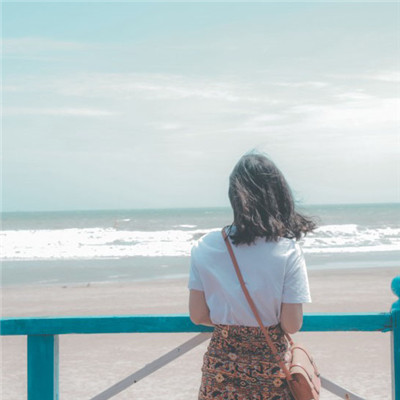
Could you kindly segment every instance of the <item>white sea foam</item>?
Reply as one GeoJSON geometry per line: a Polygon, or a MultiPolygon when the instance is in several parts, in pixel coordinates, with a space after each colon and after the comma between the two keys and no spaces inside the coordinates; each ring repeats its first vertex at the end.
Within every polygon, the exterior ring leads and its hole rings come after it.
{"type": "MultiPolygon", "coordinates": [[[[1,260],[38,260],[112,258],[119,258],[137,256],[151,257],[168,256],[189,256],[191,248],[196,239],[214,229],[190,229],[196,225],[180,225],[181,229],[176,229],[156,231],[130,231],[111,228],[97,228],[45,230],[7,230],[0,233],[0,242],[1,260]]],[[[314,233],[307,236],[303,243],[304,253],[347,253],[400,251],[400,228],[383,227],[377,228],[362,228],[352,223],[342,225],[328,225],[318,228],[314,233]]]]}
{"type": "Polygon", "coordinates": [[[375,228],[361,228],[354,224],[345,224],[343,225],[328,225],[320,227],[313,233],[308,235],[304,241],[303,248],[306,253],[346,253],[371,252],[394,251],[400,250],[400,228],[385,227],[375,228]]]}
{"type": "Polygon", "coordinates": [[[75,229],[47,230],[29,230],[7,231],[1,232],[1,260],[65,259],[80,259],[143,256],[185,256],[189,255],[191,247],[195,241],[195,237],[206,233],[211,230],[192,230],[188,231],[176,230],[155,231],[151,232],[143,231],[124,231],[111,228],[93,228],[75,229]]]}

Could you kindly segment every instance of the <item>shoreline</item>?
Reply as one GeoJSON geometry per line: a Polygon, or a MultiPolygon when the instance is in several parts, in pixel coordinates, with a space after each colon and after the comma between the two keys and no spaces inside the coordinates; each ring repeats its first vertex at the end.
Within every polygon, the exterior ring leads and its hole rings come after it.
{"type": "MultiPolygon", "coordinates": [[[[157,285],[167,282],[180,283],[188,280],[188,274],[179,274],[179,276],[173,275],[166,275],[163,277],[147,278],[127,280],[106,281],[97,281],[67,282],[41,283],[28,283],[0,285],[0,291],[11,289],[12,290],[24,289],[55,288],[73,288],[78,287],[80,288],[102,286],[100,287],[126,286],[130,286],[138,284],[153,284],[157,285]]],[[[386,270],[393,271],[394,274],[400,274],[400,267],[392,265],[383,265],[379,266],[373,265],[367,265],[365,266],[357,266],[347,267],[349,266],[337,267],[330,266],[324,267],[307,267],[308,275],[331,274],[339,274],[354,273],[365,270],[367,271],[374,270],[379,271],[386,270]]]]}
{"type": "MultiPolygon", "coordinates": [[[[187,287],[188,278],[173,278],[140,281],[100,282],[89,282],[72,284],[11,286],[1,288],[1,313],[3,317],[16,317],[68,315],[118,315],[141,314],[180,314],[188,312],[188,301],[189,291],[187,287]]],[[[308,274],[312,299],[312,303],[304,304],[303,309],[305,313],[322,312],[388,312],[396,297],[391,290],[391,282],[394,277],[400,274],[400,267],[387,268],[379,267],[377,268],[327,269],[309,270],[308,274]]]]}
{"type": "MultiPolygon", "coordinates": [[[[74,265],[77,260],[66,260],[26,261],[22,260],[16,261],[0,262],[1,277],[0,289],[16,288],[21,287],[25,288],[36,287],[63,287],[105,285],[130,285],[145,282],[152,282],[182,280],[188,279],[188,274],[190,262],[189,257],[162,257],[158,258],[150,257],[137,257],[112,260],[117,262],[109,269],[109,259],[89,260],[79,260],[80,264],[74,265]],[[147,275],[147,269],[152,271],[154,277],[147,275]],[[37,281],[32,281],[31,275],[37,275],[37,281]],[[76,278],[68,280],[71,274],[76,278]]],[[[348,260],[350,254],[346,254],[347,261],[340,260],[340,254],[336,256],[335,261],[327,261],[325,257],[318,259],[310,259],[306,256],[307,268],[309,274],[321,271],[331,274],[335,271],[351,271],[393,269],[400,271],[399,262],[400,252],[393,252],[391,259],[378,260],[379,253],[372,258],[363,260],[359,259],[359,254],[355,254],[356,261],[348,260]]]]}

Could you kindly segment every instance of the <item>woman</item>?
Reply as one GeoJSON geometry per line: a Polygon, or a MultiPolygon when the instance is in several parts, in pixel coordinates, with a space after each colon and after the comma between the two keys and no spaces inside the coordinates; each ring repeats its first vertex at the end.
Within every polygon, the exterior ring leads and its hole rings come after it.
{"type": "MultiPolygon", "coordinates": [[[[231,226],[224,228],[231,243],[246,285],[255,304],[262,320],[281,356],[285,357],[288,346],[284,333],[295,333],[301,328],[303,316],[302,304],[311,302],[306,267],[302,251],[296,241],[316,227],[313,221],[295,211],[294,202],[290,189],[282,173],[264,154],[248,154],[241,158],[230,175],[229,198],[233,209],[234,221],[231,226]]],[[[278,363],[273,357],[259,326],[244,295],[220,230],[216,230],[202,237],[192,248],[190,277],[188,286],[190,290],[189,310],[192,323],[214,326],[214,331],[203,361],[201,385],[198,400],[289,400],[293,399],[278,363]]]]}

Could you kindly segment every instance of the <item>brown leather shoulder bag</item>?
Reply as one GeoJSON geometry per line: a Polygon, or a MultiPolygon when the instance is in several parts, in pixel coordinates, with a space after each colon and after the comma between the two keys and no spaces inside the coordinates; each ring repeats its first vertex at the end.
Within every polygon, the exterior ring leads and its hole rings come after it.
{"type": "Polygon", "coordinates": [[[243,291],[248,302],[271,350],[275,358],[286,377],[287,382],[295,400],[319,400],[321,384],[319,372],[313,359],[303,345],[293,343],[291,338],[286,332],[285,334],[290,344],[290,361],[286,365],[280,356],[267,330],[263,324],[253,301],[246,287],[229,239],[224,228],[222,234],[227,247],[243,291]]]}

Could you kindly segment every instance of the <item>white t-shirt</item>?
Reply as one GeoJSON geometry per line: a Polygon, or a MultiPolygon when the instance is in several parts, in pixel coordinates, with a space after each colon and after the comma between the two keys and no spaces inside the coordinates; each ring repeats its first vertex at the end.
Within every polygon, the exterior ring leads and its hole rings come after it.
{"type": "MultiPolygon", "coordinates": [[[[276,242],[268,242],[263,238],[257,238],[254,244],[232,245],[234,252],[246,285],[265,326],[277,325],[280,320],[281,303],[307,303],[311,302],[307,273],[304,257],[300,246],[295,240],[282,238],[276,242]]],[[[259,326],[245,297],[220,230],[216,230],[208,233],[195,243],[191,251],[191,264],[188,288],[197,290],[204,291],[207,304],[210,310],[210,319],[215,324],[259,326]]]]}

